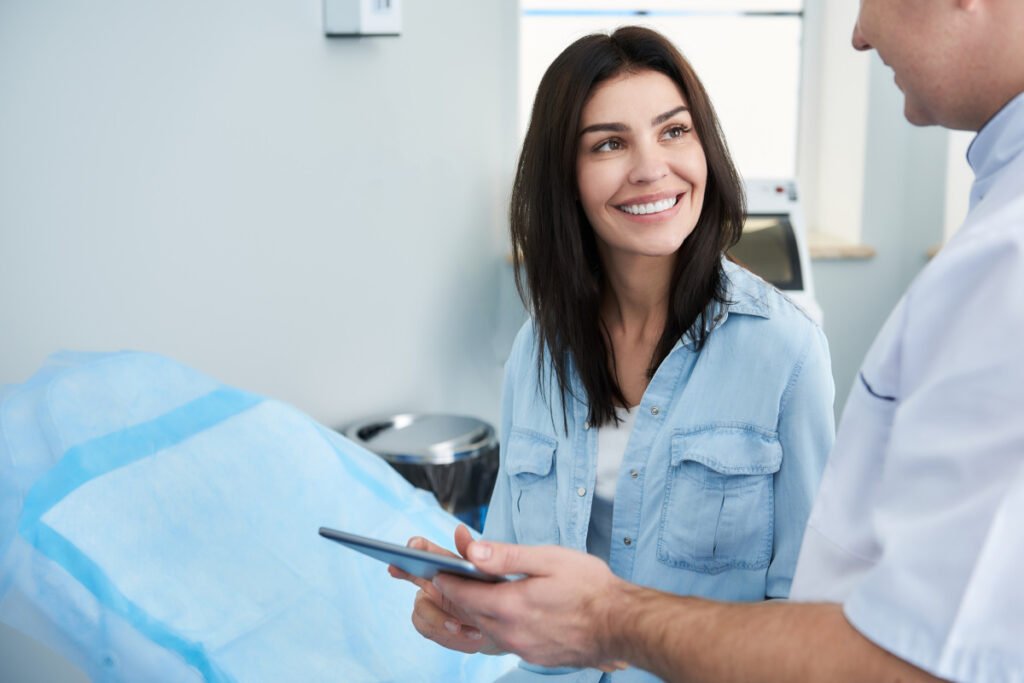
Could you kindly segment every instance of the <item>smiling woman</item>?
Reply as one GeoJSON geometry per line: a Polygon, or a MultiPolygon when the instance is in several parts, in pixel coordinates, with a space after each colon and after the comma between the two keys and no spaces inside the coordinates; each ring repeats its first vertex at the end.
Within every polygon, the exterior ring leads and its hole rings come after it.
{"type": "Polygon", "coordinates": [[[705,155],[693,127],[688,108],[675,84],[663,74],[651,70],[634,74],[624,74],[597,86],[583,110],[577,166],[581,205],[595,233],[601,259],[614,272],[627,268],[629,261],[644,257],[670,261],[697,224],[702,207],[707,174],[705,155]]]}
{"type": "Polygon", "coordinates": [[[512,240],[517,248],[517,284],[534,317],[540,342],[547,350],[563,398],[568,390],[570,357],[588,396],[589,421],[597,426],[616,421],[615,407],[636,405],[651,375],[687,330],[701,346],[709,327],[708,304],[726,302],[721,255],[739,240],[745,213],[742,187],[709,98],[689,63],[663,36],[646,28],[624,27],[610,36],[597,34],[579,39],[556,58],[541,81],[520,159],[510,209],[512,240]],[[629,332],[634,339],[632,350],[608,337],[623,331],[618,299],[609,294],[629,292],[652,299],[640,327],[629,332]],[[680,203],[656,215],[646,205],[673,198],[680,203]],[[624,382],[634,389],[629,397],[622,392],[624,382]]]}
{"type": "MultiPolygon", "coordinates": [[[[606,561],[617,575],[669,592],[744,601],[787,597],[810,503],[833,439],[833,388],[823,332],[775,289],[723,256],[739,237],[744,214],[743,191],[710,102],[692,67],[662,35],[648,29],[628,27],[579,39],[554,60],[539,86],[513,189],[510,218],[519,290],[533,317],[518,336],[506,366],[503,406],[501,463],[483,536],[491,539],[584,549],[606,561]]],[[[422,582],[412,621],[425,636],[459,651],[495,652],[470,621],[461,620],[459,606],[442,602],[433,587],[422,582]]],[[[650,681],[650,674],[629,669],[611,674],[612,681],[650,681]]],[[[529,680],[544,673],[526,662],[506,680],[529,680]]],[[[598,681],[603,673],[592,669],[571,680],[598,681]]],[[[464,550],[469,536],[460,534],[455,545],[464,550]]]]}

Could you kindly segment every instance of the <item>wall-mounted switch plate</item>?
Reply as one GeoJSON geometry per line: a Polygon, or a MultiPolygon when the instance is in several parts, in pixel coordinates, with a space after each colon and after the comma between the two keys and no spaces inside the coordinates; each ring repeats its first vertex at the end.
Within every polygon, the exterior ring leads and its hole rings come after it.
{"type": "Polygon", "coordinates": [[[400,0],[323,0],[324,28],[326,36],[399,36],[401,31],[401,13],[400,0]]]}

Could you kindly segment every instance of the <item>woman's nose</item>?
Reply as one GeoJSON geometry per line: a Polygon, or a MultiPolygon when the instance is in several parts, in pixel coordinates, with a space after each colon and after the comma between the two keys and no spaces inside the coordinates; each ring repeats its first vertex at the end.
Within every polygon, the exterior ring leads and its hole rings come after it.
{"type": "Polygon", "coordinates": [[[629,182],[636,184],[647,184],[655,182],[665,177],[668,173],[668,167],[662,151],[658,145],[638,147],[635,152],[634,164],[629,175],[629,182]]]}

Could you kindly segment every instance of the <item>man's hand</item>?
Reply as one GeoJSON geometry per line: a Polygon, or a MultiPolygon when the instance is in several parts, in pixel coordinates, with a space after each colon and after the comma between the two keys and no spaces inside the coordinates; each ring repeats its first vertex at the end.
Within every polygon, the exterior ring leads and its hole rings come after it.
{"type": "Polygon", "coordinates": [[[477,568],[496,575],[525,574],[525,579],[497,584],[487,584],[450,575],[439,575],[433,580],[440,592],[498,646],[543,666],[590,666],[609,670],[624,667],[623,658],[667,681],[683,683],[738,680],[756,683],[894,681],[940,683],[937,679],[874,644],[849,625],[839,604],[786,602],[728,603],[670,594],[629,584],[617,577],[597,558],[559,547],[531,547],[488,542],[472,542],[460,549],[477,568]]]}
{"type": "MultiPolygon", "coordinates": [[[[390,564],[388,570],[392,577],[408,581],[420,587],[415,599],[412,620],[413,625],[421,635],[447,648],[466,653],[498,654],[502,652],[493,642],[483,637],[482,633],[458,607],[447,600],[431,582],[411,575],[390,564]]],[[[421,537],[414,537],[407,542],[408,547],[455,557],[459,556],[421,537]]],[[[472,542],[472,537],[467,527],[460,525],[455,532],[456,549],[464,556],[468,545],[472,542]]]]}
{"type": "Polygon", "coordinates": [[[489,584],[448,575],[439,575],[433,581],[449,604],[458,605],[459,613],[499,648],[517,653],[529,662],[545,666],[590,666],[609,671],[627,666],[608,654],[606,644],[609,622],[616,595],[625,585],[597,558],[575,551],[553,546],[535,547],[476,541],[468,543],[459,550],[481,570],[497,575],[524,574],[527,578],[498,584],[489,584]]]}

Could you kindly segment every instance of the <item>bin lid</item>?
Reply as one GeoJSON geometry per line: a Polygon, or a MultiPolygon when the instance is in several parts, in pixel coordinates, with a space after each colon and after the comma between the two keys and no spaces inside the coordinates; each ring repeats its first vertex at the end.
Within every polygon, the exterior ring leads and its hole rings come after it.
{"type": "Polygon", "coordinates": [[[471,417],[450,415],[405,413],[387,417],[362,421],[351,425],[341,431],[346,437],[379,455],[391,463],[448,464],[477,456],[495,446],[494,430],[487,422],[471,417]]]}

